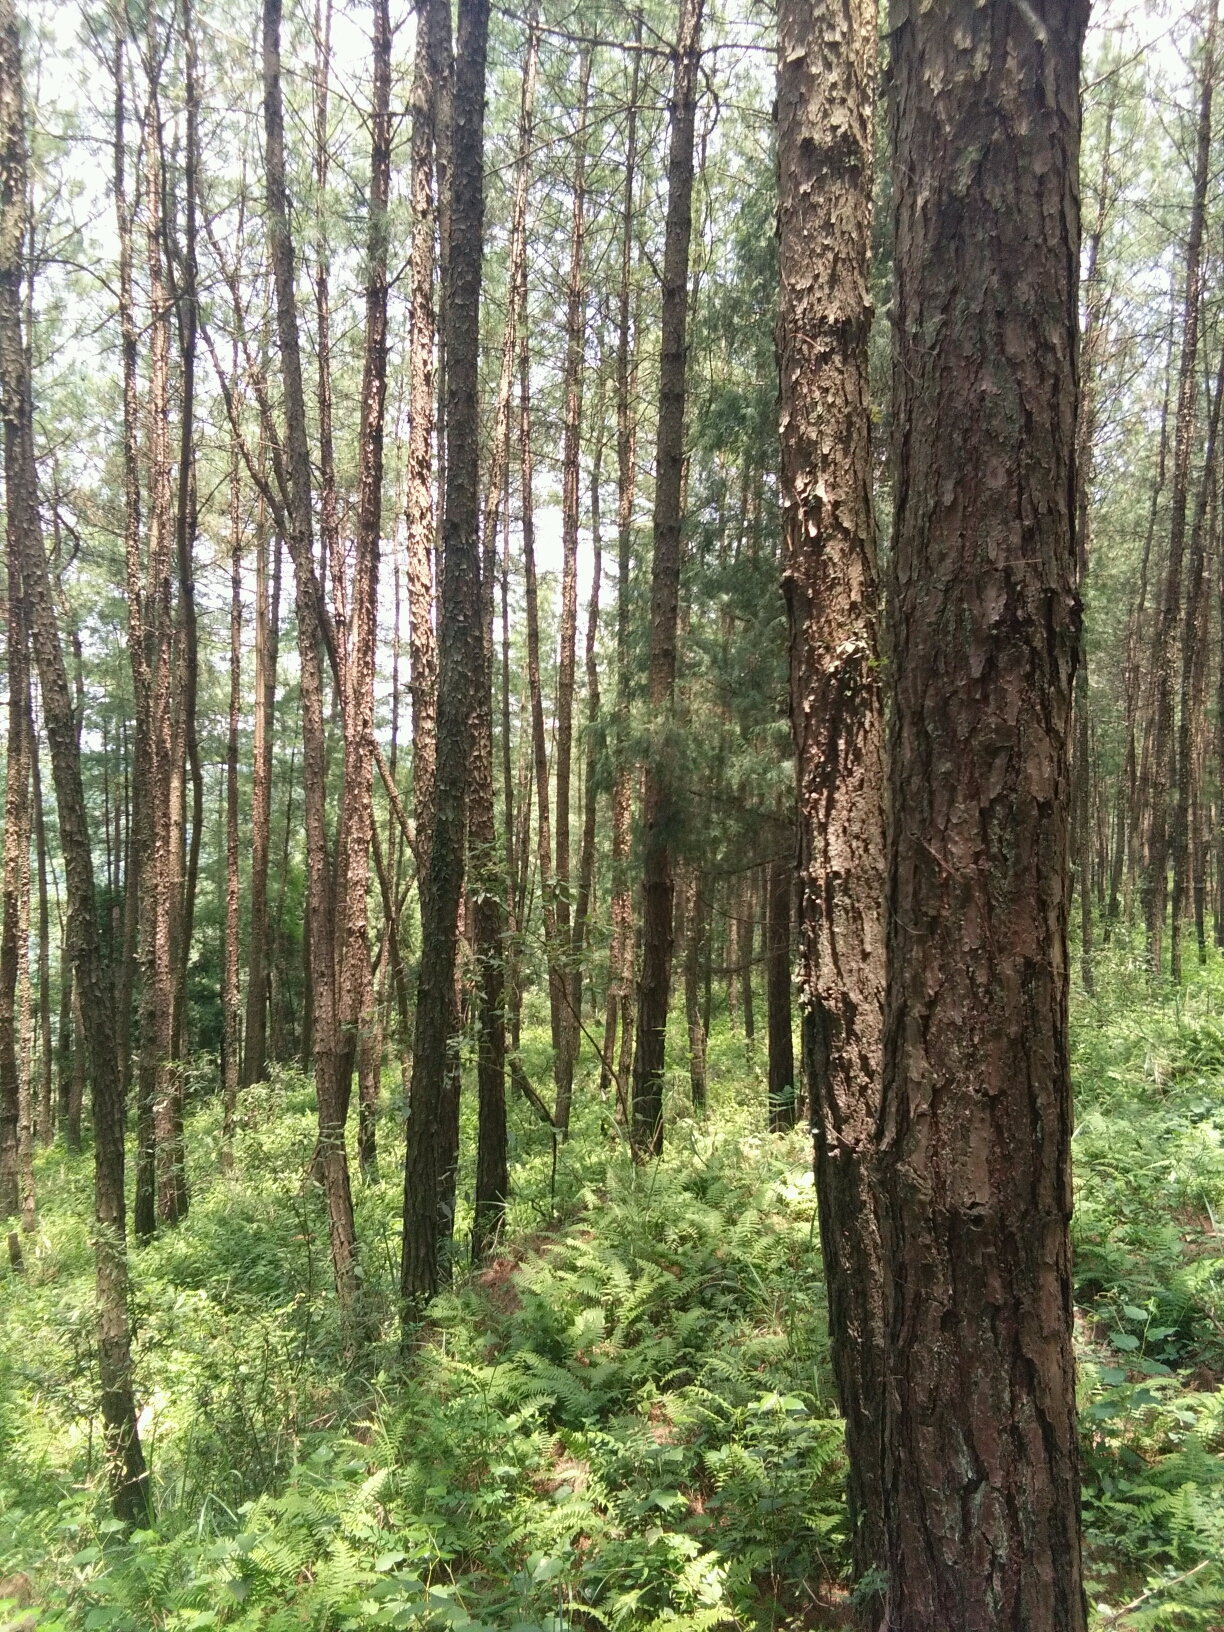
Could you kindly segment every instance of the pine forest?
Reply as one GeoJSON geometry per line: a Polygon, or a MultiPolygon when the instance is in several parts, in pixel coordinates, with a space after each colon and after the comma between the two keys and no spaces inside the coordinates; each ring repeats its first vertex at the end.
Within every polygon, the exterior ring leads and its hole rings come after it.
{"type": "Polygon", "coordinates": [[[1224,1632],[1224,17],[1218,1],[1052,0],[0,0],[0,413],[3,447],[0,967],[0,1632],[835,1632],[1224,1632]]]}

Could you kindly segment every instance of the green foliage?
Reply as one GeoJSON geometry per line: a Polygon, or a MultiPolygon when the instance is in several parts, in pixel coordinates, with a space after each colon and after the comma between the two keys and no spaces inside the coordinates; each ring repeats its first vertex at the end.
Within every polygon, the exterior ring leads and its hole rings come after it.
{"type": "Polygon", "coordinates": [[[1126,1627],[1164,1629],[1217,1626],[1224,1603],[1224,1259],[1224,1243],[1215,1222],[1224,1215],[1224,1107],[1219,1088],[1224,1061],[1224,964],[1217,957],[1181,991],[1149,990],[1137,950],[1117,939],[1098,961],[1097,997],[1079,1000],[1072,1031],[1077,1095],[1075,1254],[1077,1299],[1081,1312],[1081,1423],[1084,1458],[1084,1521],[1091,1595],[1103,1605],[1122,1606],[1151,1593],[1125,1620],[1126,1627]]]}
{"type": "MultiPolygon", "coordinates": [[[[837,1583],[845,1566],[841,1430],[831,1402],[807,1140],[760,1138],[763,1091],[718,1035],[710,1078],[716,1106],[707,1125],[685,1120],[677,1093],[663,1164],[639,1172],[588,1076],[554,1177],[550,1142],[524,1105],[511,1104],[515,1191],[506,1255],[438,1298],[415,1351],[405,1360],[393,1342],[398,1180],[358,1189],[367,1294],[389,1333],[363,1373],[347,1371],[327,1260],[325,1207],[307,1179],[314,1123],[308,1084],[289,1072],[244,1097],[233,1176],[217,1175],[217,1105],[204,1098],[190,1128],[193,1204],[185,1224],[132,1254],[138,1379],[157,1498],[154,1528],[126,1535],[107,1518],[96,1444],[97,1391],[82,1166],[53,1151],[40,1158],[43,1227],[26,1281],[0,1284],[0,1578],[19,1568],[35,1582],[38,1628],[360,1628],[385,1626],[703,1628],[730,1622],[772,1624],[802,1608],[805,1582],[837,1583]]],[[[523,1056],[543,1065],[542,1033],[528,1030],[523,1056]]],[[[389,1152],[401,1135],[389,1114],[379,1132],[389,1152]]]]}

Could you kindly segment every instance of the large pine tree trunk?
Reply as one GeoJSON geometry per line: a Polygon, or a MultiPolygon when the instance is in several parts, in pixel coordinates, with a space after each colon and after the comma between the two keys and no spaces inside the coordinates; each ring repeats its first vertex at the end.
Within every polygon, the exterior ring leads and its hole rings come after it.
{"type": "Polygon", "coordinates": [[[884,729],[878,658],[878,581],[871,485],[868,348],[876,9],[865,1],[811,8],[786,0],[779,17],[780,371],[786,590],[791,630],[790,706],[797,762],[804,1066],[815,1144],[821,1245],[828,1293],[832,1362],[846,1428],[852,1556],[856,1578],[880,1568],[884,1554],[881,1481],[883,1360],[881,1269],[873,1181],[882,1052],[884,968],[884,729]]]}
{"type": "Polygon", "coordinates": [[[442,1239],[437,1202],[450,1177],[443,1102],[452,1034],[458,915],[463,884],[467,777],[471,746],[470,701],[481,665],[479,587],[479,310],[483,246],[484,89],[489,15],[488,0],[460,0],[456,48],[449,212],[449,246],[444,307],[446,370],[446,475],[439,625],[439,680],[434,823],[428,877],[422,900],[422,950],[406,1165],[401,1291],[405,1318],[411,1320],[439,1284],[442,1239]]]}
{"type": "Polygon", "coordinates": [[[19,26],[12,0],[0,0],[0,386],[4,417],[7,526],[15,540],[50,748],[68,893],[68,941],[89,1054],[95,1146],[95,1242],[98,1356],[107,1466],[115,1515],[126,1522],[148,1520],[148,1482],[138,1432],[132,1383],[125,1234],[123,1108],[113,1029],[113,995],[98,930],[90,838],[81,772],[78,724],[57,625],[38,506],[31,389],[22,334],[20,292],[28,199],[19,26]]]}
{"type": "Polygon", "coordinates": [[[1069,732],[1079,618],[1075,579],[1075,429],[1078,347],[1080,64],[1088,1],[938,0],[900,13],[892,39],[892,114],[896,280],[894,297],[895,517],[889,613],[896,687],[892,731],[886,1010],[880,1179],[887,1368],[885,1458],[888,1624],[912,1632],[968,1628],[1081,1632],[1084,1623],[1072,1321],[1068,917],[1069,732]]]}
{"type": "Polygon", "coordinates": [[[671,132],[662,288],[662,316],[651,589],[648,701],[656,739],[646,763],[643,805],[643,965],[639,987],[633,1075],[633,1148],[639,1159],[661,1153],[663,1135],[663,1078],[672,963],[673,882],[670,838],[675,794],[669,777],[671,750],[666,738],[673,727],[677,659],[676,652],[683,519],[681,511],[686,381],[686,331],[694,162],[693,154],[703,0],[681,0],[671,107],[671,132]]]}

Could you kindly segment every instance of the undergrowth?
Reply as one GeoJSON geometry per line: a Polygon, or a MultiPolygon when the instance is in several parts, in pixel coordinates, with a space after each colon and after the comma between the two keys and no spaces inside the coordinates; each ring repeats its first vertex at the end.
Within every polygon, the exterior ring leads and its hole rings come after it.
{"type": "MultiPolygon", "coordinates": [[[[764,1135],[763,1060],[721,1024],[710,1040],[710,1110],[693,1118],[682,1071],[671,1080],[665,1157],[636,1170],[589,1065],[575,1098],[573,1137],[559,1151],[522,1101],[510,1104],[514,1196],[501,1255],[477,1274],[462,1266],[406,1356],[395,1329],[401,1120],[389,1072],[380,1134],[383,1180],[355,1185],[366,1302],[382,1335],[356,1366],[348,1362],[330,1283],[325,1206],[307,1177],[315,1129],[311,1085],[290,1071],[245,1096],[232,1176],[221,1178],[215,1089],[202,1072],[188,1134],[192,1209],[183,1225],[132,1251],[137,1380],[155,1500],[148,1527],[129,1535],[108,1518],[98,1444],[98,1385],[92,1328],[91,1161],[54,1150],[39,1156],[40,1233],[25,1242],[26,1276],[0,1279],[0,1622],[30,1631],[409,1627],[701,1632],[715,1626],[832,1628],[847,1622],[843,1449],[831,1384],[808,1139],[764,1135]]],[[[1224,962],[1215,957],[1178,992],[1149,990],[1135,949],[1117,941],[1098,958],[1096,996],[1072,1007],[1077,1105],[1075,1248],[1086,1555],[1091,1600],[1100,1623],[1149,1632],[1224,1626],[1224,1092],[1224,962]]],[[[529,1030],[523,1056],[534,1081],[548,1078],[546,1028],[529,1030]]],[[[466,1172],[460,1182],[460,1244],[471,1196],[466,1172]]],[[[463,1148],[475,1145],[469,1094],[463,1148]]]]}

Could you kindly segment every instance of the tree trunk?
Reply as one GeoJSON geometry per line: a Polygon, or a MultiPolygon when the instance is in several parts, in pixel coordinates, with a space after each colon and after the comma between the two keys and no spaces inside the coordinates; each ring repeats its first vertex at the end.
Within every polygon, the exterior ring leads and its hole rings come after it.
{"type": "Polygon", "coordinates": [[[196,475],[194,441],[195,364],[198,320],[196,280],[196,209],[199,102],[192,0],[181,0],[184,65],[184,131],[183,164],[184,241],[181,257],[181,282],[174,277],[175,253],[166,254],[177,318],[180,349],[180,436],[175,531],[181,637],[182,746],[191,790],[190,829],[182,888],[175,902],[178,931],[174,973],[170,1082],[173,1141],[173,1199],[163,1216],[177,1221],[188,1213],[183,1124],[185,1079],[182,1063],[187,1047],[187,990],[204,819],[203,778],[197,728],[198,636],[194,575],[194,552],[197,527],[196,475]]]}
{"type": "Polygon", "coordinates": [[[349,1341],[358,1337],[354,1308],[359,1286],[357,1247],[344,1134],[345,1097],[339,1080],[334,920],[326,820],[327,778],[320,647],[326,632],[326,619],[312,553],[311,474],[296,309],[293,245],[289,227],[284,154],[284,119],[280,80],[281,0],[266,0],[263,9],[263,62],[268,236],[276,299],[277,328],[283,380],[288,489],[288,544],[295,571],[303,745],[303,780],[307,857],[308,936],[314,1077],[318,1104],[320,1165],[328,1204],[331,1259],[339,1304],[349,1325],[349,1341]]]}
{"type": "Polygon", "coordinates": [[[132,1385],[125,1236],[123,1110],[115,1050],[111,983],[102,958],[76,717],[54,611],[50,578],[39,518],[31,387],[21,329],[21,247],[25,240],[28,195],[19,28],[12,0],[0,0],[0,391],[3,401],[8,529],[15,540],[39,680],[56,789],[59,829],[68,888],[68,939],[85,1023],[94,1098],[97,1337],[106,1456],[114,1511],[126,1523],[148,1519],[148,1482],[138,1433],[132,1385]]]}
{"type": "MultiPolygon", "coordinates": [[[[419,16],[411,96],[412,116],[411,155],[411,313],[409,339],[409,425],[406,516],[413,759],[414,812],[419,854],[418,889],[423,900],[432,841],[437,709],[437,656],[433,617],[433,578],[431,560],[434,525],[432,475],[432,447],[435,413],[435,348],[434,271],[437,212],[433,199],[439,82],[449,70],[439,43],[438,4],[428,0],[419,16]]],[[[449,21],[445,30],[449,51],[449,21]]]]}
{"type": "Polygon", "coordinates": [[[792,866],[788,858],[777,858],[770,862],[767,871],[768,890],[766,927],[767,961],[768,1086],[770,1132],[780,1132],[793,1128],[796,1118],[796,1093],[792,1034],[790,934],[792,866]]]}
{"type": "Polygon", "coordinates": [[[386,388],[387,326],[387,206],[390,183],[390,126],[391,32],[386,0],[374,0],[374,61],[366,300],[366,339],[359,449],[359,495],[350,609],[351,645],[345,670],[345,761],[341,821],[344,867],[338,868],[336,974],[339,1030],[336,1068],[340,1148],[361,1030],[367,1021],[371,974],[368,932],[367,891],[373,822],[374,680],[386,388]]]}
{"type": "Polygon", "coordinates": [[[567,343],[564,381],[562,472],[562,573],[556,715],[555,762],[556,798],[555,853],[556,942],[550,957],[557,966],[549,981],[555,981],[561,1001],[554,1064],[556,1095],[553,1121],[563,1139],[567,1134],[579,1035],[578,1019],[572,1003],[570,821],[574,691],[576,663],[577,575],[580,492],[580,450],[586,331],[586,292],[584,280],[585,170],[591,53],[589,47],[580,47],[578,66],[578,96],[566,326],[567,343]]]}
{"type": "MultiPolygon", "coordinates": [[[[28,875],[28,841],[23,855],[22,842],[26,830],[30,775],[27,723],[29,679],[28,641],[21,569],[22,544],[17,521],[10,510],[7,528],[7,643],[8,722],[6,761],[2,916],[0,935],[0,1219],[19,1212],[22,1189],[19,1154],[22,1102],[28,1091],[22,1085],[21,1022],[18,1004],[19,947],[23,877],[28,875]]],[[[14,488],[9,487],[9,502],[12,507],[14,488]]]]}
{"type": "Polygon", "coordinates": [[[476,938],[478,995],[478,1146],[471,1251],[474,1264],[485,1258],[500,1234],[509,1189],[505,1087],[505,922],[500,889],[513,894],[513,867],[499,878],[494,811],[492,699],[494,588],[497,564],[497,521],[508,473],[510,442],[510,403],[513,389],[518,297],[525,280],[527,191],[539,41],[535,7],[528,16],[527,58],[523,78],[507,279],[508,298],[495,409],[482,539],[483,545],[480,591],[480,662],[473,709],[473,746],[470,789],[469,849],[476,890],[474,913],[476,938]]]}
{"type": "MultiPolygon", "coordinates": [[[[1160,975],[1168,885],[1169,841],[1168,805],[1175,772],[1173,675],[1182,596],[1182,578],[1191,465],[1195,435],[1197,382],[1196,373],[1202,287],[1202,241],[1211,156],[1212,113],[1218,0],[1208,0],[1199,87],[1199,111],[1193,195],[1185,259],[1181,349],[1175,423],[1168,555],[1159,615],[1152,640],[1153,736],[1150,788],[1150,834],[1143,890],[1151,974],[1160,975]]],[[[1175,927],[1176,953],[1180,951],[1180,929],[1175,927]]]]}
{"type": "Polygon", "coordinates": [[[45,817],[42,796],[38,734],[31,715],[30,726],[32,788],[39,897],[38,906],[39,936],[38,948],[39,1024],[40,1039],[39,1066],[40,1083],[38,1125],[40,1141],[44,1147],[50,1147],[54,1138],[52,1037],[51,1026],[49,910],[45,817]]]}
{"type": "Polygon", "coordinates": [[[662,290],[662,316],[651,590],[648,698],[654,741],[646,762],[644,798],[643,965],[639,989],[633,1076],[633,1148],[639,1159],[661,1153],[663,1136],[663,1079],[672,954],[673,887],[670,834],[675,799],[668,772],[671,754],[667,739],[673,727],[676,671],[676,639],[682,539],[681,499],[686,378],[686,331],[695,123],[703,0],[681,0],[673,89],[662,290]]]}
{"type": "Polygon", "coordinates": [[[1211,406],[1202,475],[1191,526],[1187,586],[1181,645],[1180,713],[1176,749],[1176,794],[1172,832],[1173,883],[1170,940],[1171,977],[1179,982],[1182,974],[1181,942],[1182,921],[1189,896],[1193,840],[1197,835],[1197,783],[1195,751],[1201,687],[1195,683],[1200,677],[1207,640],[1207,597],[1205,579],[1205,539],[1210,501],[1215,489],[1215,464],[1222,401],[1224,397],[1224,351],[1222,347],[1211,406]]]}
{"type": "Polygon", "coordinates": [[[757,886],[756,869],[752,869],[742,880],[742,913],[738,925],[739,973],[745,1036],[747,1043],[755,1041],[755,1019],[753,981],[757,903],[757,886]]]}
{"type": "MultiPolygon", "coordinates": [[[[633,771],[629,700],[633,510],[636,469],[636,351],[631,345],[631,305],[634,235],[634,189],[636,182],[637,124],[641,53],[634,51],[626,128],[625,177],[622,197],[621,254],[616,367],[616,407],[618,487],[618,573],[616,642],[616,687],[612,805],[612,930],[601,1096],[606,1092],[605,1074],[615,1070],[618,1105],[627,1107],[630,1093],[629,1063],[632,1059],[635,1002],[633,898],[630,871],[633,771]],[[615,1061],[618,1024],[622,1065],[615,1061]]],[[[635,43],[641,43],[642,12],[635,11],[635,43]]]]}
{"type": "Polygon", "coordinates": [[[70,1114],[74,1057],[73,1040],[73,1009],[71,956],[67,946],[61,919],[60,966],[60,1004],[57,1031],[57,1121],[67,1149],[73,1153],[79,1153],[79,1126],[75,1144],[71,1138],[70,1114]]]}
{"type": "MultiPolygon", "coordinates": [[[[782,300],[779,345],[786,598],[791,632],[790,704],[798,783],[802,1032],[805,1080],[814,1135],[821,1246],[827,1288],[832,1363],[846,1429],[852,1562],[858,1580],[882,1568],[884,1553],[881,1477],[883,1361],[881,1265],[873,1179],[882,1058],[885,915],[883,707],[879,663],[879,587],[872,508],[868,361],[876,10],[858,0],[844,14],[828,3],[811,10],[787,0],[779,19],[779,244],[782,300]]],[[[878,1590],[863,1603],[862,1617],[878,1619],[878,1590]]]]}
{"type": "Polygon", "coordinates": [[[1075,581],[1075,426],[1078,329],[1080,70],[1088,3],[939,0],[905,15],[892,35],[892,116],[896,277],[894,297],[895,516],[889,612],[894,675],[890,804],[900,817],[889,832],[888,930],[880,1182],[887,1374],[884,1473],[889,1625],[920,1632],[973,1627],[1079,1632],[1085,1627],[1072,1328],[1068,915],[1069,734],[1079,615],[1075,581]]]}
{"type": "Polygon", "coordinates": [[[279,612],[281,577],[281,539],[275,536],[270,602],[268,576],[268,533],[264,501],[261,494],[257,510],[256,531],[254,734],[252,757],[250,909],[245,1036],[240,1083],[243,1088],[264,1079],[267,1063],[268,969],[268,890],[276,687],[279,641],[279,612]]]}
{"type": "Polygon", "coordinates": [[[584,778],[582,842],[580,854],[579,881],[571,940],[569,1011],[576,1030],[582,1007],[583,973],[586,936],[594,899],[596,834],[598,802],[598,759],[601,705],[597,652],[602,572],[601,508],[600,491],[604,430],[603,376],[601,371],[595,414],[595,445],[592,458],[590,501],[592,552],[592,583],[585,636],[585,662],[587,697],[587,735],[584,778]]]}
{"type": "Polygon", "coordinates": [[[690,869],[687,884],[686,937],[684,966],[686,1019],[689,1039],[689,1062],[691,1095],[694,1111],[703,1112],[706,1105],[706,1035],[700,1008],[700,993],[704,956],[709,936],[709,908],[700,870],[695,866],[690,869]]]}
{"type": "Polygon", "coordinates": [[[446,474],[439,628],[439,680],[434,824],[428,879],[422,898],[422,950],[406,1165],[401,1289],[405,1320],[411,1320],[438,1288],[444,1232],[437,1205],[449,1178],[443,1100],[452,1032],[458,912],[463,888],[466,786],[472,739],[470,700],[481,666],[479,583],[479,311],[483,241],[483,121],[489,0],[460,0],[455,61],[449,240],[444,309],[446,368],[446,474]]]}
{"type": "Polygon", "coordinates": [[[238,777],[239,771],[239,730],[241,703],[242,561],[242,531],[238,449],[236,439],[231,442],[230,463],[231,579],[230,637],[230,686],[225,795],[226,875],[223,989],[223,1118],[221,1164],[223,1172],[232,1170],[234,1129],[241,1076],[241,1007],[239,961],[240,910],[238,777]]]}

